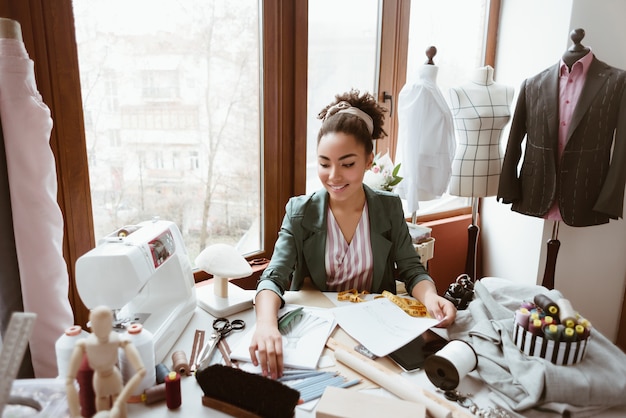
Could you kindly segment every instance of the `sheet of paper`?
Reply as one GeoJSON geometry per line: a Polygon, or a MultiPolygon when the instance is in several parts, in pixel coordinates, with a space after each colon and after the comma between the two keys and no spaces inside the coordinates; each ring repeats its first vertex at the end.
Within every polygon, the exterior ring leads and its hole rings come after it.
{"type": "MultiPolygon", "coordinates": [[[[299,318],[283,335],[283,359],[285,367],[304,369],[315,369],[330,334],[336,325],[335,319],[332,310],[304,307],[302,311],[305,315],[299,318]]],[[[256,324],[240,341],[233,350],[230,359],[250,362],[249,348],[252,337],[256,328],[256,324]]],[[[279,316],[288,311],[298,307],[294,305],[287,305],[279,311],[279,316]]]]}
{"type": "Polygon", "coordinates": [[[347,306],[343,306],[332,309],[338,324],[348,334],[377,356],[382,357],[403,346],[430,328],[438,324],[438,319],[413,317],[409,315],[387,298],[379,298],[371,301],[358,303],[347,306]]]}

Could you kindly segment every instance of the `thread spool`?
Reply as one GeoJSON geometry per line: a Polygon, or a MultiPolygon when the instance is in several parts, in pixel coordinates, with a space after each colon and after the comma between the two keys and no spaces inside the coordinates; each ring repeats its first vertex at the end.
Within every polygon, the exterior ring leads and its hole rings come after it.
{"type": "Polygon", "coordinates": [[[543,319],[544,328],[546,326],[548,326],[554,324],[556,325],[556,321],[555,320],[552,316],[548,315],[546,315],[543,319]]]}
{"type": "Polygon", "coordinates": [[[165,377],[169,374],[170,370],[165,364],[161,363],[160,363],[155,366],[156,381],[157,385],[165,382],[165,377]]]}
{"type": "Polygon", "coordinates": [[[577,323],[577,315],[570,301],[564,298],[562,298],[556,301],[559,309],[559,318],[561,323],[568,327],[574,327],[577,323]]]}
{"type": "Polygon", "coordinates": [[[590,330],[592,326],[589,320],[583,317],[579,317],[578,320],[578,324],[582,325],[583,326],[588,330],[590,330]]]}
{"type": "Polygon", "coordinates": [[[186,356],[184,351],[180,350],[172,353],[173,370],[177,372],[181,375],[189,375],[190,367],[186,356]]]}
{"type": "MultiPolygon", "coordinates": [[[[155,359],[155,351],[153,334],[140,324],[136,323],[128,326],[125,336],[135,347],[138,352],[146,373],[144,377],[131,394],[131,396],[140,396],[145,390],[154,386],[156,382],[155,359]]],[[[124,351],[120,351],[120,367],[124,384],[125,384],[133,377],[136,372],[135,368],[129,363],[124,351]]]]}
{"type": "Polygon", "coordinates": [[[444,347],[434,354],[426,358],[424,365],[424,369],[430,381],[437,387],[443,390],[452,390],[456,388],[463,377],[476,368],[478,363],[478,357],[472,346],[467,342],[460,340],[450,340],[444,347]]]}
{"type": "Polygon", "coordinates": [[[577,337],[577,335],[575,329],[576,328],[566,327],[563,330],[562,335],[563,341],[570,342],[576,341],[577,337]]]}
{"type": "Polygon", "coordinates": [[[559,327],[555,324],[551,324],[545,327],[544,327],[543,331],[545,338],[549,340],[558,341],[560,340],[560,336],[559,327]]]}
{"type": "Polygon", "coordinates": [[[58,372],[58,376],[62,378],[67,377],[67,373],[69,369],[69,363],[77,341],[82,338],[86,338],[89,334],[88,332],[83,330],[79,325],[74,325],[65,329],[63,334],[59,337],[55,343],[55,350],[58,372]]]}
{"type": "Polygon", "coordinates": [[[527,330],[530,317],[530,313],[528,309],[523,307],[515,311],[515,322],[521,326],[525,329],[527,330]]]}
{"type": "Polygon", "coordinates": [[[76,378],[79,388],[79,402],[81,414],[82,417],[91,417],[96,414],[95,393],[93,386],[93,377],[94,371],[90,366],[86,355],[83,356],[76,378]]]}
{"type": "Polygon", "coordinates": [[[584,340],[588,338],[589,334],[589,330],[582,325],[579,324],[574,327],[577,337],[578,340],[584,340]]]}
{"type": "Polygon", "coordinates": [[[534,303],[546,313],[544,314],[556,317],[559,312],[559,308],[557,304],[552,299],[547,296],[543,294],[537,294],[534,298],[534,303]]]}
{"type": "Polygon", "coordinates": [[[536,306],[533,302],[527,301],[522,301],[520,307],[523,308],[527,309],[529,311],[536,307],[536,306]]]}
{"type": "Polygon", "coordinates": [[[176,371],[172,371],[166,376],[165,381],[165,388],[166,404],[169,409],[176,409],[180,407],[182,403],[181,390],[180,379],[180,375],[176,371]]]}
{"type": "Polygon", "coordinates": [[[538,336],[542,335],[542,330],[543,324],[541,320],[539,319],[535,319],[529,322],[528,331],[532,334],[538,336]]]}
{"type": "Polygon", "coordinates": [[[142,401],[147,405],[166,400],[166,386],[164,382],[159,384],[145,390],[141,397],[142,401]]]}

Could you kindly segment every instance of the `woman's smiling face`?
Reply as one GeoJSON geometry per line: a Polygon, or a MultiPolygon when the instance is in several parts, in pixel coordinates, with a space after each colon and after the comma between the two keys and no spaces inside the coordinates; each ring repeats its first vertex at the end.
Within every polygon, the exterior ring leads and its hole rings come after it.
{"type": "Polygon", "coordinates": [[[318,175],[322,183],[333,200],[344,201],[358,193],[362,193],[362,184],[365,171],[370,168],[374,158],[373,153],[366,155],[365,147],[352,136],[341,132],[331,132],[323,136],[318,143],[317,151],[318,157],[318,175]]]}

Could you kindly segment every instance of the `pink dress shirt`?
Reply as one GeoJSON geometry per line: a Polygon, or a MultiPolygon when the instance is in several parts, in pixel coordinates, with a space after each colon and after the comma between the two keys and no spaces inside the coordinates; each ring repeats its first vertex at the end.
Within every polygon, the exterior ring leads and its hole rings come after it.
{"type": "MultiPolygon", "coordinates": [[[[569,128],[574,111],[584,85],[588,70],[593,58],[592,52],[589,52],[582,58],[575,62],[570,70],[562,59],[560,65],[559,90],[559,118],[558,141],[558,157],[557,164],[559,163],[566,145],[569,128]]],[[[555,199],[549,211],[544,217],[545,219],[558,221],[562,220],[557,199],[555,199]]]]}

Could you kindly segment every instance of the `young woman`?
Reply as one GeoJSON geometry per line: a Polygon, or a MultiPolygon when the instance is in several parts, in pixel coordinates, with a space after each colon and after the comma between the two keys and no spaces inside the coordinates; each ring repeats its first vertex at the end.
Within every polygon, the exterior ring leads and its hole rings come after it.
{"type": "Polygon", "coordinates": [[[413,246],[404,215],[400,198],[392,193],[373,190],[363,184],[364,175],[374,162],[373,141],[386,135],[382,128],[384,108],[380,107],[373,96],[354,90],[336,97],[334,101],[323,109],[317,117],[323,121],[318,136],[318,175],[325,188],[311,195],[294,197],[289,200],[271,261],[257,285],[256,304],[257,327],[249,349],[253,363],[261,366],[264,375],[279,378],[283,373],[282,339],[277,326],[277,312],[284,303],[282,296],[286,289],[299,290],[307,277],[321,291],[340,291],[354,288],[380,294],[385,290],[396,293],[396,279],[403,281],[409,294],[424,303],[431,315],[441,321],[440,326],[446,326],[454,321],[456,310],[453,304],[437,294],[434,283],[422,264],[413,246]]]}

